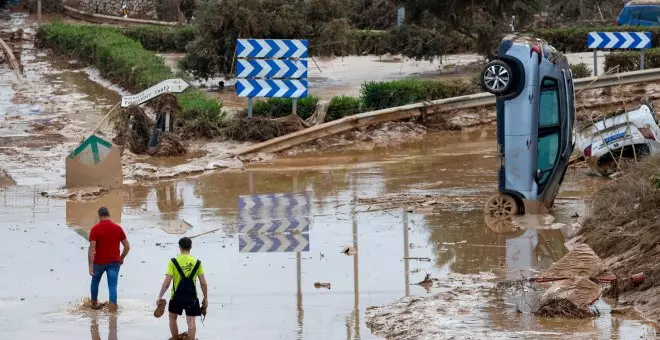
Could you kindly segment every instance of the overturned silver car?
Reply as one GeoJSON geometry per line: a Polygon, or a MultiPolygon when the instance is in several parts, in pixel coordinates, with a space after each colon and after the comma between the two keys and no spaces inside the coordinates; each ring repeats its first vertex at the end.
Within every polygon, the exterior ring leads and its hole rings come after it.
{"type": "Polygon", "coordinates": [[[639,160],[649,155],[660,153],[660,131],[658,116],[649,100],[644,100],[638,109],[627,112],[621,112],[617,115],[601,120],[576,131],[576,144],[582,155],[586,161],[596,173],[606,177],[611,175],[618,171],[620,162],[628,160],[639,160]]]}

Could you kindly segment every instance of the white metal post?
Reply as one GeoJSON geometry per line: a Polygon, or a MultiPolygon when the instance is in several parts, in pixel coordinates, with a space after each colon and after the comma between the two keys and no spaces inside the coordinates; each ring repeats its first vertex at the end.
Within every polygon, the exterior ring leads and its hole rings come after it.
{"type": "Polygon", "coordinates": [[[597,57],[598,59],[597,53],[597,49],[594,49],[593,52],[593,60],[594,76],[598,76],[598,68],[597,57]]]}

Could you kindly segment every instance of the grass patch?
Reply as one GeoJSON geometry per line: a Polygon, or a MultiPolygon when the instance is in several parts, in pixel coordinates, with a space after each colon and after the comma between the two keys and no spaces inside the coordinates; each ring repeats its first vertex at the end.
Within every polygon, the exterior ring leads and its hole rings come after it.
{"type": "MultiPolygon", "coordinates": [[[[628,51],[626,52],[620,52],[608,54],[605,58],[605,69],[608,70],[617,67],[619,68],[619,72],[626,72],[640,70],[640,65],[639,61],[640,51],[628,51]]],[[[652,48],[644,51],[645,63],[645,69],[657,68],[660,67],[660,48],[652,48]]]]}
{"type": "MultiPolygon", "coordinates": [[[[164,80],[175,77],[171,70],[165,65],[163,59],[148,51],[138,42],[126,36],[117,28],[86,25],[76,25],[57,23],[43,24],[39,29],[37,35],[37,46],[50,48],[58,53],[70,56],[97,68],[105,79],[117,84],[132,92],[139,92],[164,80]]],[[[190,88],[186,92],[176,95],[182,110],[182,118],[193,122],[189,131],[206,131],[201,135],[210,137],[216,135],[218,128],[222,123],[221,103],[208,97],[199,90],[190,88]]]]}
{"type": "Polygon", "coordinates": [[[366,111],[377,110],[394,107],[425,101],[441,99],[471,94],[478,92],[478,89],[472,83],[461,81],[454,81],[448,82],[428,80],[406,79],[392,81],[368,82],[362,85],[361,94],[361,99],[363,106],[366,111]]]}
{"type": "MultiPolygon", "coordinates": [[[[257,101],[254,105],[253,114],[256,116],[274,118],[284,117],[292,114],[292,99],[288,98],[267,98],[269,99],[257,101]]],[[[303,119],[307,119],[313,114],[316,109],[316,106],[318,102],[318,98],[313,96],[308,96],[310,97],[297,99],[297,115],[303,119]]]]}
{"type": "Polygon", "coordinates": [[[571,64],[570,66],[573,76],[574,79],[590,77],[592,76],[592,71],[590,67],[585,63],[580,63],[576,64],[571,64]]]}

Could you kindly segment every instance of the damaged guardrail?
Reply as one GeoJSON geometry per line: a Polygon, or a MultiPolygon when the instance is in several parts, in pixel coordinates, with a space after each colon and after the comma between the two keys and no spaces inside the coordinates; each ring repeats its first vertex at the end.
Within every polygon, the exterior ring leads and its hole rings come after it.
{"type": "MultiPolygon", "coordinates": [[[[471,95],[449,98],[413,104],[357,114],[282,136],[238,150],[235,155],[245,155],[257,152],[277,152],[321,138],[347,132],[357,128],[365,127],[386,122],[413,118],[425,115],[426,116],[453,110],[473,108],[495,104],[495,96],[489,93],[479,93],[471,95]]],[[[581,78],[574,81],[575,90],[580,90],[632,84],[660,80],[660,69],[650,69],[648,70],[628,72],[596,77],[581,78]]]]}

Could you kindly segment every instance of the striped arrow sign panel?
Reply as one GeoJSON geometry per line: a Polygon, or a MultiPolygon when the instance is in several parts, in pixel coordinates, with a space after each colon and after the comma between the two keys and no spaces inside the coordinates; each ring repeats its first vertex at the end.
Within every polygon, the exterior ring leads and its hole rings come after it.
{"type": "Polygon", "coordinates": [[[236,92],[239,97],[266,97],[289,98],[306,98],[308,94],[307,87],[308,81],[303,79],[299,80],[281,80],[259,79],[237,79],[236,86],[236,92]]]}
{"type": "Polygon", "coordinates": [[[308,232],[310,223],[309,217],[310,213],[310,199],[308,194],[280,193],[279,194],[257,195],[240,195],[238,200],[239,218],[238,222],[239,228],[239,233],[252,232],[270,233],[299,232],[308,232]]]}
{"type": "Polygon", "coordinates": [[[236,53],[238,58],[256,58],[279,59],[304,58],[308,57],[308,40],[292,40],[258,39],[239,39],[237,42],[237,49],[236,53]]]}
{"type": "Polygon", "coordinates": [[[652,36],[650,32],[589,32],[587,39],[588,48],[593,49],[644,49],[649,48],[652,46],[651,42],[652,36]]]}
{"type": "Polygon", "coordinates": [[[239,252],[247,253],[262,252],[308,252],[310,249],[309,238],[309,234],[289,234],[285,235],[239,234],[239,252]]]}
{"type": "Polygon", "coordinates": [[[237,61],[237,78],[281,78],[294,79],[307,78],[308,65],[307,60],[293,61],[295,60],[249,60],[241,59],[237,61]]]}
{"type": "Polygon", "coordinates": [[[299,232],[304,233],[309,232],[309,228],[310,222],[309,217],[292,217],[286,219],[265,221],[261,222],[257,221],[243,221],[239,222],[238,233],[284,233],[299,232]]]}
{"type": "Polygon", "coordinates": [[[309,207],[310,203],[308,194],[278,193],[277,194],[257,195],[242,195],[238,197],[238,208],[241,212],[247,209],[257,208],[265,206],[305,206],[309,207]]]}

